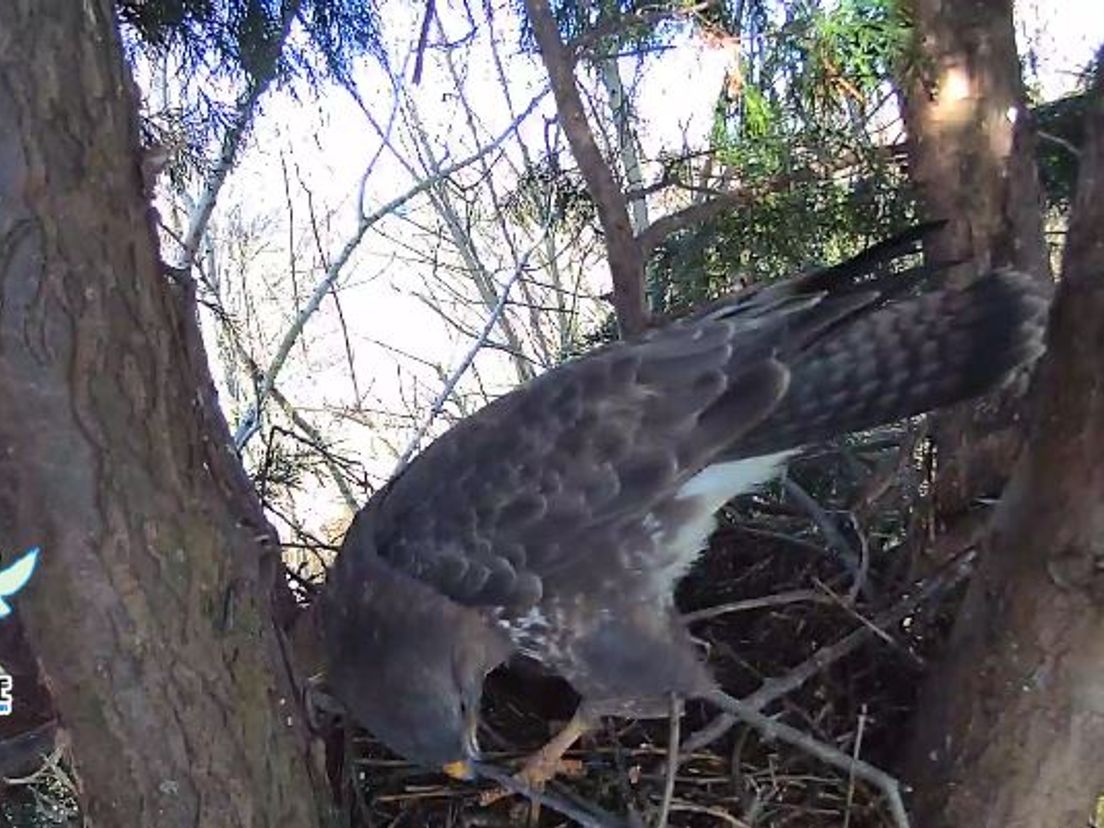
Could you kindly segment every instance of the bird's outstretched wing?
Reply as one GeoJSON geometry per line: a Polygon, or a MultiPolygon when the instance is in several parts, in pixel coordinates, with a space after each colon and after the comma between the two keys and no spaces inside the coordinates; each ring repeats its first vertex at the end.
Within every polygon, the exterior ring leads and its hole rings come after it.
{"type": "Polygon", "coordinates": [[[747,290],[637,340],[614,344],[554,369],[474,414],[437,440],[371,502],[376,550],[392,565],[428,583],[460,603],[499,608],[516,617],[535,604],[549,587],[584,589],[596,583],[627,587],[662,570],[659,589],[667,589],[712,528],[711,511],[745,487],[762,481],[778,463],[770,456],[839,434],[915,414],[982,392],[1003,379],[1009,370],[1040,353],[1046,303],[1032,279],[1015,273],[992,274],[963,290],[942,289],[913,295],[914,284],[931,281],[939,269],[923,266],[893,270],[894,261],[916,248],[926,226],[883,244],[842,265],[763,288],[747,290]]]}

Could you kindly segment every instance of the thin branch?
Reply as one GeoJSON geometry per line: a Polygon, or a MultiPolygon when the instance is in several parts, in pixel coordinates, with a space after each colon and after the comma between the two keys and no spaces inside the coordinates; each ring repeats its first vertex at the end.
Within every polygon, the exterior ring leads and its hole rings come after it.
{"type": "MultiPolygon", "coordinates": [[[[542,90],[522,113],[496,139],[467,157],[424,178],[405,192],[392,199],[370,214],[361,213],[357,228],[330,265],[312,293],[310,298],[284,336],[266,372],[257,393],[257,398],[240,421],[234,435],[235,445],[240,452],[257,429],[260,411],[267,399],[277,376],[309,318],[313,315],[340,275],[366,233],[371,227],[409,201],[498,147],[509,137],[537,106],[547,92],[542,90]]],[[[363,200],[365,176],[361,183],[361,204],[363,200]]]]}
{"type": "MultiPolygon", "coordinates": [[[[470,228],[464,226],[447,189],[440,184],[430,192],[430,199],[447,228],[455,246],[465,264],[468,272],[488,310],[496,305],[499,297],[495,296],[495,285],[488,268],[484,265],[475,246],[470,228]]],[[[415,107],[408,100],[407,117],[415,139],[421,147],[430,171],[437,169],[439,163],[433,152],[424,126],[415,107]]],[[[508,314],[501,313],[497,323],[508,343],[519,352],[523,350],[522,342],[508,314]]],[[[526,382],[535,375],[527,362],[514,359],[514,366],[520,382],[526,382]]],[[[484,177],[490,182],[490,169],[482,160],[484,177]]],[[[503,230],[509,246],[513,248],[512,241],[503,223],[503,230]]]]}
{"type": "MultiPolygon", "coordinates": [[[[860,713],[853,751],[852,752],[852,757],[857,760],[861,752],[861,749],[867,717],[866,714],[866,705],[864,704],[860,713]]],[[[853,769],[849,774],[847,796],[845,806],[843,828],[849,828],[854,794],[854,787],[855,775],[853,769]]]]}
{"type": "Polygon", "coordinates": [[[235,120],[224,135],[218,159],[208,175],[203,192],[190,212],[188,229],[183,238],[181,255],[176,267],[188,271],[194,262],[201,241],[206,231],[220,192],[236,160],[243,138],[252,124],[258,102],[275,77],[278,62],[301,4],[300,0],[295,0],[287,10],[283,22],[279,49],[275,51],[263,75],[256,77],[238,103],[235,120]]]}
{"type": "Polygon", "coordinates": [[[421,81],[424,63],[424,55],[427,43],[429,27],[435,15],[435,0],[426,0],[425,10],[418,41],[416,48],[416,55],[412,78],[415,85],[419,85],[421,81]]]}
{"type": "Polygon", "coordinates": [[[573,820],[584,828],[627,828],[623,822],[608,814],[587,812],[577,805],[555,794],[537,791],[511,775],[490,765],[478,764],[475,769],[478,776],[495,782],[503,788],[526,797],[531,801],[555,811],[573,820]]]}
{"type": "Polygon", "coordinates": [[[605,38],[613,36],[631,27],[653,28],[665,20],[677,17],[687,17],[708,9],[713,5],[713,0],[706,1],[689,6],[636,13],[626,13],[608,17],[569,43],[566,48],[572,56],[572,61],[576,60],[597,43],[605,38]]]}
{"type": "Polygon", "coordinates": [[[765,739],[777,739],[795,746],[817,759],[866,781],[881,790],[884,795],[897,828],[909,828],[910,823],[902,799],[898,780],[884,771],[862,760],[853,757],[789,725],[758,712],[755,708],[740,701],[719,690],[715,690],[706,697],[712,703],[755,728],[765,739]]]}
{"type": "Polygon", "coordinates": [[[643,255],[647,255],[672,234],[682,229],[708,220],[739,205],[741,201],[741,195],[724,193],[712,200],[692,204],[685,208],[657,219],[641,232],[637,239],[643,255]]]}
{"type": "MultiPolygon", "coordinates": [[[[874,637],[873,630],[889,627],[898,623],[935,595],[956,585],[965,579],[971,571],[977,552],[970,548],[958,556],[938,573],[917,588],[912,594],[833,644],[820,648],[807,659],[781,677],[765,680],[758,690],[741,700],[741,704],[752,710],[761,710],[778,699],[796,690],[808,680],[874,637]]],[[[736,720],[733,716],[723,714],[687,740],[680,750],[684,755],[696,752],[725,734],[736,720]]]]}
{"type": "Polygon", "coordinates": [[[684,623],[692,623],[714,618],[727,614],[774,606],[778,606],[807,601],[825,603],[826,599],[819,593],[814,590],[792,590],[775,594],[731,602],[686,613],[682,616],[684,623]]]}
{"type": "Polygon", "coordinates": [[[679,763],[680,726],[681,718],[681,704],[677,695],[671,694],[670,699],[669,722],[669,733],[666,770],[663,794],[659,813],[656,824],[657,828],[667,828],[668,821],[674,794],[676,777],[679,763]]]}
{"type": "Polygon", "coordinates": [[[851,573],[857,574],[859,570],[859,560],[854,550],[844,537],[834,522],[815,499],[791,477],[787,476],[783,482],[786,493],[795,500],[798,504],[813,520],[823,534],[828,544],[844,562],[851,573]]]}
{"type": "Polygon", "coordinates": [[[1040,139],[1054,144],[1066,150],[1070,155],[1076,159],[1080,159],[1081,155],[1080,151],[1073,143],[1062,137],[1045,131],[1041,129],[1036,129],[1036,134],[1040,139]]]}
{"type": "Polygon", "coordinates": [[[393,474],[397,475],[407,464],[420,446],[422,440],[452,394],[456,386],[486,342],[506,307],[510,291],[521,276],[531,255],[543,241],[549,230],[547,223],[538,238],[520,258],[517,268],[502,289],[497,303],[484,325],[482,330],[460,363],[448,378],[431,407],[429,413],[400,457],[393,474]]]}

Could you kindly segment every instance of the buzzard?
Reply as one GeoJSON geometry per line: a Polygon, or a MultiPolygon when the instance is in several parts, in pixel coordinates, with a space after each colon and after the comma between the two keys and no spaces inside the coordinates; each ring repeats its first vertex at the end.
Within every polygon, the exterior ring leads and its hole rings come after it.
{"type": "Polygon", "coordinates": [[[818,441],[934,409],[980,394],[1041,353],[1047,301],[1037,280],[1011,271],[992,272],[963,289],[932,285],[946,268],[905,264],[931,226],[915,228],[842,264],[735,294],[687,318],[567,362],[486,406],[442,435],[357,514],[331,571],[320,603],[329,686],[353,716],[399,755],[462,776],[470,772],[484,676],[516,653],[532,657],[570,681],[583,699],[575,718],[529,765],[530,782],[549,777],[563,751],[600,715],[666,716],[670,695],[707,697],[715,688],[673,603],[673,589],[704,549],[721,505],[777,476],[789,457],[818,441]]]}

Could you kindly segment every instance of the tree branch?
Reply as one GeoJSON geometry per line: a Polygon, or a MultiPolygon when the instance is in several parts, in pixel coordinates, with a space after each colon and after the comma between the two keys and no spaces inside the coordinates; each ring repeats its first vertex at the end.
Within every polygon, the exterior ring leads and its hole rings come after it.
{"type": "Polygon", "coordinates": [[[494,329],[506,307],[511,289],[521,276],[531,255],[542,244],[549,227],[547,223],[539,237],[522,256],[514,273],[503,287],[497,304],[492,310],[481,332],[457,367],[448,378],[431,407],[429,413],[400,457],[393,474],[397,475],[408,463],[417,450],[430,427],[455,389],[459,381],[468,369],[494,329]]]}
{"type": "Polygon", "coordinates": [[[295,0],[285,14],[279,49],[274,52],[269,65],[265,69],[264,74],[251,80],[249,87],[239,100],[235,120],[224,135],[218,159],[209,173],[202,193],[190,212],[188,228],[183,238],[181,256],[177,266],[184,271],[191,268],[217,202],[218,195],[236,161],[241,142],[251,126],[258,102],[275,77],[278,62],[301,4],[300,0],[295,0]]]}
{"type": "Polygon", "coordinates": [[[574,76],[574,57],[561,40],[556,22],[546,0],[526,0],[526,6],[537,42],[550,79],[560,121],[589,192],[594,201],[606,239],[607,257],[613,284],[613,302],[622,335],[631,335],[644,331],[649,319],[644,290],[644,258],[631,226],[625,197],[601,153],[589,124],[574,76]]]}
{"type": "Polygon", "coordinates": [[[318,308],[360,243],[368,229],[410,200],[498,147],[536,107],[546,92],[542,90],[522,113],[494,140],[467,157],[424,178],[408,190],[369,214],[362,213],[357,228],[327,269],[325,274],[316,286],[310,298],[284,336],[258,390],[257,398],[240,421],[234,435],[235,444],[240,452],[259,427],[259,413],[270,393],[276,378],[308,320],[318,308]]]}
{"type": "Polygon", "coordinates": [[[642,255],[647,255],[672,234],[682,229],[708,220],[739,204],[740,198],[735,194],[725,194],[712,200],[693,204],[685,208],[661,217],[653,222],[639,234],[638,243],[642,255]]]}

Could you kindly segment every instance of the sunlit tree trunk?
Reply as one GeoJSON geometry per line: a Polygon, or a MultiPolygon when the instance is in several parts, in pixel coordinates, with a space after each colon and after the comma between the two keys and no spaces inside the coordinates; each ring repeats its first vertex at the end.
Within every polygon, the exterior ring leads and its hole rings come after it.
{"type": "Polygon", "coordinates": [[[15,603],[46,672],[71,747],[84,808],[94,824],[128,826],[318,825],[320,807],[305,755],[302,723],[269,609],[278,565],[270,529],[231,449],[209,378],[191,297],[165,275],[159,260],[150,210],[142,190],[132,89],[108,0],[7,0],[0,4],[0,530],[5,550],[42,547],[40,570],[15,603]]]}
{"type": "MultiPolygon", "coordinates": [[[[1025,102],[1013,26],[1011,0],[913,0],[909,5],[915,29],[912,48],[901,84],[908,137],[910,176],[928,218],[948,220],[948,225],[927,250],[941,261],[961,261],[952,278],[962,282],[994,267],[1012,267],[1045,279],[1049,272],[1034,151],[1035,134],[1025,102]]],[[[993,399],[983,406],[967,405],[934,421],[940,458],[935,497],[938,511],[943,518],[963,512],[975,497],[999,492],[1021,447],[1022,430],[1016,422],[1017,406],[1004,399],[993,399]]]]}
{"type": "MultiPolygon", "coordinates": [[[[1104,639],[1100,576],[1104,545],[1104,478],[1100,459],[1104,454],[1104,365],[1099,356],[1104,340],[1104,257],[1099,228],[1104,225],[1104,141],[1099,97],[1095,108],[1096,134],[1082,155],[1083,171],[1046,359],[1031,394],[1032,416],[1006,394],[980,408],[963,409],[937,421],[938,456],[937,505],[947,519],[976,496],[994,492],[1011,470],[1018,451],[1024,450],[984,541],[979,566],[955,624],[944,663],[934,666],[920,698],[905,777],[914,786],[916,825],[960,828],[1088,825],[1104,788],[1104,639]]],[[[969,279],[972,267],[1014,266],[1045,278],[1048,272],[1030,126],[1024,107],[1009,3],[917,0],[912,4],[918,50],[906,89],[912,172],[929,216],[951,219],[936,255],[971,260],[958,276],[969,279]]]]}

